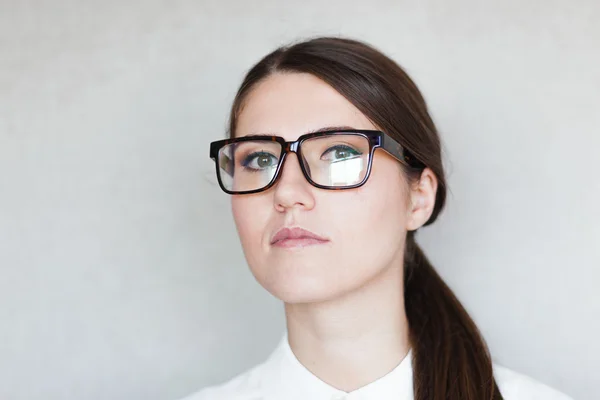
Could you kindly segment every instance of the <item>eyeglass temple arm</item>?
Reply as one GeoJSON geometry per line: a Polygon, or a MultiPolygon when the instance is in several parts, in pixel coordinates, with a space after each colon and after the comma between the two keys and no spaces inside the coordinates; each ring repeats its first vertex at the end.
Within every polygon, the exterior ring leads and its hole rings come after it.
{"type": "Polygon", "coordinates": [[[381,137],[381,141],[380,145],[385,151],[389,153],[396,158],[412,167],[419,168],[424,168],[426,164],[424,164],[415,157],[413,156],[411,152],[406,149],[399,143],[388,135],[384,133],[381,137]]]}

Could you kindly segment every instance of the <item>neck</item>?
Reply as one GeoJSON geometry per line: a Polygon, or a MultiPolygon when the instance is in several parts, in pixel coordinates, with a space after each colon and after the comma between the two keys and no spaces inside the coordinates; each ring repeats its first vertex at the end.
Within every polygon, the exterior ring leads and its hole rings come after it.
{"type": "Polygon", "coordinates": [[[289,344],[297,359],[311,372],[325,382],[338,389],[350,392],[378,379],[394,369],[405,357],[409,349],[408,325],[404,304],[403,277],[403,265],[395,265],[387,268],[363,286],[335,298],[320,302],[293,304],[285,304],[286,320],[289,344]]]}

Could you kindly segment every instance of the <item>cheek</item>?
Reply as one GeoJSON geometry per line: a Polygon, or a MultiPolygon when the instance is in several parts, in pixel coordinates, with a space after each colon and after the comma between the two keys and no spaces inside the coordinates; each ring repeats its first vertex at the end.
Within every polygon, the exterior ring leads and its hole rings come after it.
{"type": "Polygon", "coordinates": [[[259,199],[246,196],[233,196],[231,200],[231,207],[234,220],[239,237],[245,252],[254,249],[259,250],[262,236],[266,223],[266,217],[263,211],[269,208],[259,199]]]}
{"type": "MultiPolygon", "coordinates": [[[[339,205],[334,215],[335,220],[330,222],[338,230],[337,234],[346,239],[345,248],[353,249],[353,253],[362,260],[362,255],[373,257],[383,256],[393,253],[398,244],[402,241],[404,221],[406,217],[403,212],[402,192],[388,185],[384,188],[378,188],[374,185],[355,192],[357,197],[347,199],[339,205]]],[[[368,264],[379,264],[376,262],[368,264]]]]}
{"type": "Polygon", "coordinates": [[[349,258],[356,260],[356,268],[373,269],[377,270],[386,267],[397,255],[397,251],[401,248],[406,234],[403,228],[407,217],[405,210],[406,205],[404,184],[394,163],[388,169],[374,170],[368,182],[349,196],[341,199],[335,213],[335,221],[330,222],[340,231],[336,233],[345,238],[344,248],[350,249],[349,258]],[[389,179],[392,176],[399,176],[396,180],[389,179]]]}

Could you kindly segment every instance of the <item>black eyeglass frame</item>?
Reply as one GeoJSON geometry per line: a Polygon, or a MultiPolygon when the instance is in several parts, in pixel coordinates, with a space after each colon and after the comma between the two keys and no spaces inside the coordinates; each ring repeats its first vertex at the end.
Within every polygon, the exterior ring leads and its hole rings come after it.
{"type": "Polygon", "coordinates": [[[210,143],[210,158],[215,161],[216,173],[219,185],[224,192],[231,195],[250,194],[266,191],[276,183],[284,164],[287,154],[291,152],[296,153],[302,173],[308,182],[317,188],[329,190],[343,190],[356,188],[364,185],[370,176],[375,149],[381,148],[399,161],[414,169],[422,169],[426,166],[416,158],[398,142],[382,131],[373,130],[340,129],[300,135],[296,141],[286,141],[283,137],[267,135],[253,135],[215,141],[210,143]],[[369,155],[367,171],[362,181],[356,184],[348,186],[336,186],[320,185],[311,179],[301,159],[301,146],[303,142],[309,139],[325,136],[330,136],[336,134],[353,134],[365,137],[369,142],[369,155]],[[221,178],[218,156],[220,150],[227,145],[247,141],[257,141],[257,140],[277,142],[281,145],[282,150],[276,170],[270,182],[262,188],[248,191],[229,191],[224,185],[221,178]]]}

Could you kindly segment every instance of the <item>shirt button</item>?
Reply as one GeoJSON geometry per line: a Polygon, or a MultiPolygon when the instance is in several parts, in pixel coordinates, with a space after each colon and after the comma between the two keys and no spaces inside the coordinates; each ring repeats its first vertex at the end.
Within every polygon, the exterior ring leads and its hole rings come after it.
{"type": "Polygon", "coordinates": [[[345,400],[346,398],[346,396],[342,394],[334,394],[336,395],[332,395],[331,400],[345,400]]]}

